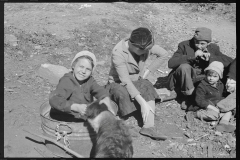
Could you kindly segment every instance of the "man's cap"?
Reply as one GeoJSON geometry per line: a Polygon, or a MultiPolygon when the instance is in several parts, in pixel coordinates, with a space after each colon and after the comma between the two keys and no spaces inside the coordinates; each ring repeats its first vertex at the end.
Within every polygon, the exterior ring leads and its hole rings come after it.
{"type": "Polygon", "coordinates": [[[194,38],[197,40],[202,41],[202,40],[205,41],[211,42],[212,40],[212,34],[211,36],[212,32],[211,29],[204,27],[200,27],[196,29],[195,32],[194,38]]]}

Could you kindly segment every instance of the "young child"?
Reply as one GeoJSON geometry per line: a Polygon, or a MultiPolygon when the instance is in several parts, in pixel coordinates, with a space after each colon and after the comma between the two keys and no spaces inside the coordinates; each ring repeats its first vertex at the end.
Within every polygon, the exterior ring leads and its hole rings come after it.
{"type": "Polygon", "coordinates": [[[217,105],[220,111],[223,115],[217,126],[216,125],[216,130],[220,131],[221,132],[232,132],[237,128],[229,123],[233,113],[232,112],[236,113],[236,59],[234,59],[231,63],[228,72],[227,77],[227,81],[226,85],[227,91],[231,94],[224,99],[217,103],[217,105]]]}
{"type": "Polygon", "coordinates": [[[114,110],[110,100],[108,91],[102,86],[98,85],[92,76],[93,71],[96,66],[96,58],[94,54],[88,51],[82,51],[77,53],[73,59],[71,64],[72,70],[71,72],[67,73],[60,79],[58,84],[56,88],[50,95],[49,99],[49,103],[54,111],[58,113],[58,115],[63,115],[59,117],[68,117],[68,116],[76,118],[84,118],[84,113],[85,115],[86,108],[89,104],[93,102],[93,96],[101,102],[98,103],[105,103],[109,110],[116,115],[116,107],[114,110]],[[67,112],[69,114],[63,114],[67,112]]]}
{"type": "Polygon", "coordinates": [[[195,95],[195,99],[197,110],[196,112],[188,112],[186,116],[186,120],[191,119],[191,117],[196,117],[203,120],[210,121],[214,121],[218,120],[219,116],[219,110],[216,106],[217,102],[218,102],[223,99],[222,94],[223,94],[224,86],[222,82],[219,80],[222,78],[223,74],[223,69],[224,67],[222,63],[217,61],[213,61],[204,71],[205,71],[205,77],[199,84],[196,89],[195,95]]]}

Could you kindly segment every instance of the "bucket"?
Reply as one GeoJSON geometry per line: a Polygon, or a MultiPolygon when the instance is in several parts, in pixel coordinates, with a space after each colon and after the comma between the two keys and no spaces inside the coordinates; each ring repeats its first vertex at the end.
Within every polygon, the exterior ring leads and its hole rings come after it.
{"type": "MultiPolygon", "coordinates": [[[[72,122],[68,122],[56,120],[50,117],[50,113],[51,107],[48,100],[40,106],[41,126],[43,131],[43,135],[57,140],[59,138],[58,142],[62,143],[64,145],[69,146],[70,149],[76,152],[85,157],[90,157],[90,153],[92,148],[94,139],[96,138],[96,134],[90,126],[87,121],[81,120],[83,121],[72,122]]],[[[45,146],[55,155],[59,157],[69,158],[73,157],[63,149],[55,144],[47,140],[45,140],[45,146]]],[[[117,112],[117,105],[115,102],[111,101],[115,111],[117,112]]]]}
{"type": "MultiPolygon", "coordinates": [[[[92,148],[92,140],[96,137],[96,133],[90,128],[89,124],[85,121],[74,123],[76,122],[68,122],[60,121],[53,119],[50,117],[50,113],[51,107],[47,101],[43,103],[40,107],[41,125],[43,131],[43,135],[44,135],[53,139],[57,139],[56,131],[58,130],[60,134],[61,133],[67,133],[66,135],[61,137],[58,142],[62,143],[64,145],[69,145],[69,148],[74,151],[84,156],[84,157],[88,157],[90,156],[90,152],[92,148]],[[66,137],[65,142],[64,144],[64,137],[66,137]],[[61,130],[59,130],[60,127],[61,130]]],[[[52,142],[45,140],[45,144],[48,149],[55,155],[60,157],[64,157],[68,158],[72,157],[70,154],[66,153],[66,151],[52,142]]]]}

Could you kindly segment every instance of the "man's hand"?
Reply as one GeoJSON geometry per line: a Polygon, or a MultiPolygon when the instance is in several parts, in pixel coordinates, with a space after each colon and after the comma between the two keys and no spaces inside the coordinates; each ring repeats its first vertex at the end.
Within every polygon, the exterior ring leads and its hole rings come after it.
{"type": "Polygon", "coordinates": [[[202,57],[203,55],[203,51],[201,50],[197,50],[195,53],[195,57],[197,58],[198,57],[202,57]]]}
{"type": "Polygon", "coordinates": [[[205,52],[201,50],[197,50],[195,53],[195,56],[196,58],[199,57],[204,60],[207,61],[209,61],[210,55],[210,53],[206,51],[205,52]]]}
{"type": "Polygon", "coordinates": [[[210,55],[210,53],[208,52],[203,52],[203,54],[201,58],[206,61],[209,61],[210,55]]]}

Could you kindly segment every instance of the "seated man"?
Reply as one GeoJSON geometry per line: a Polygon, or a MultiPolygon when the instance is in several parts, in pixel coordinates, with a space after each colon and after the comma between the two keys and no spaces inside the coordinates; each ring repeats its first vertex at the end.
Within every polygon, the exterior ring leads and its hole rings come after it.
{"type": "MultiPolygon", "coordinates": [[[[204,70],[210,63],[214,61],[218,61],[222,62],[224,66],[224,70],[226,69],[233,60],[232,58],[227,56],[220,52],[219,46],[218,46],[210,41],[212,40],[211,33],[212,32],[209,28],[201,27],[196,29],[195,34],[192,39],[181,42],[178,46],[178,50],[174,54],[168,61],[168,67],[174,70],[169,73],[168,80],[168,89],[171,90],[175,89],[178,93],[179,90],[178,97],[182,97],[181,107],[183,110],[187,109],[186,99],[194,99],[189,97],[193,92],[197,83],[205,77],[204,74],[204,70]]],[[[224,71],[223,77],[223,84],[226,80],[226,74],[224,71]]]]}

